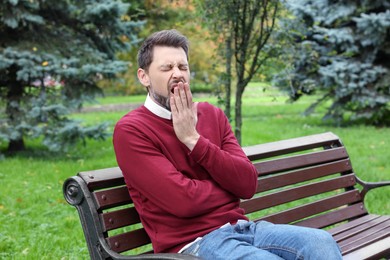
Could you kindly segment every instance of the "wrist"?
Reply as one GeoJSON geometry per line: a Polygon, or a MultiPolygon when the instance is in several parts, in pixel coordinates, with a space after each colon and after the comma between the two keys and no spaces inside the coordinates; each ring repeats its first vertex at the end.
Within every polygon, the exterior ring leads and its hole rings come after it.
{"type": "Polygon", "coordinates": [[[196,135],[194,135],[188,138],[183,142],[190,151],[192,151],[196,145],[200,137],[200,136],[197,132],[196,135]]]}

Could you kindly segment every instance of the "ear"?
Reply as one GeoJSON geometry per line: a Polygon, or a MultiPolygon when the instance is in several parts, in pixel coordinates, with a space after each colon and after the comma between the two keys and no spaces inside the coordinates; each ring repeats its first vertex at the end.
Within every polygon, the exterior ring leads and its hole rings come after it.
{"type": "Polygon", "coordinates": [[[148,75],[145,71],[144,69],[139,68],[137,71],[137,75],[140,82],[143,86],[148,87],[150,86],[150,80],[148,75]]]}

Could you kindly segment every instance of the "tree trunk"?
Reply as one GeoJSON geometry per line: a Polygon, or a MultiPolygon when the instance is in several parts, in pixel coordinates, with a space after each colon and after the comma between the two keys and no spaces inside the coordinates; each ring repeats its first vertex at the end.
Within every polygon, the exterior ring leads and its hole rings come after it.
{"type": "MultiPolygon", "coordinates": [[[[45,85],[44,78],[42,78],[41,80],[40,95],[39,93],[40,101],[40,105],[42,108],[45,104],[46,103],[47,93],[45,85]]],[[[40,122],[46,123],[48,120],[48,118],[47,113],[43,113],[40,119],[40,122]]]]}
{"type": "Polygon", "coordinates": [[[232,38],[230,34],[226,39],[225,44],[226,42],[225,51],[226,65],[225,70],[226,68],[225,74],[226,72],[225,85],[225,90],[226,94],[225,99],[225,114],[229,120],[230,122],[231,118],[231,80],[232,76],[231,72],[232,52],[232,38]]]}
{"type": "Polygon", "coordinates": [[[10,140],[10,141],[8,145],[7,151],[10,152],[14,152],[21,151],[25,150],[25,146],[24,141],[22,136],[20,139],[16,140],[10,140]]]}
{"type": "MultiPolygon", "coordinates": [[[[6,114],[8,119],[8,123],[13,126],[19,124],[22,117],[22,112],[20,108],[21,102],[23,95],[24,89],[20,82],[17,81],[16,74],[17,70],[14,66],[10,68],[10,80],[9,89],[7,94],[6,109],[6,114]]],[[[25,150],[25,146],[23,138],[23,133],[21,129],[17,139],[11,139],[8,145],[7,150],[11,152],[20,151],[25,150]]]]}
{"type": "Polygon", "coordinates": [[[242,97],[243,91],[244,89],[240,86],[240,82],[238,82],[237,85],[236,95],[235,110],[235,135],[237,139],[239,144],[241,145],[241,136],[242,118],[242,97]]]}

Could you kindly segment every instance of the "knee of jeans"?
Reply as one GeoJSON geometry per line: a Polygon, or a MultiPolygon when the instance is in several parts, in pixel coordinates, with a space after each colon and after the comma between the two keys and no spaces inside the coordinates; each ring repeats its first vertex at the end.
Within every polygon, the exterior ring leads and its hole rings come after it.
{"type": "Polygon", "coordinates": [[[318,245],[321,245],[321,248],[328,250],[331,250],[340,251],[340,249],[337,243],[334,239],[331,234],[326,231],[319,229],[317,231],[316,229],[315,235],[309,239],[310,241],[310,245],[315,248],[318,248],[318,245]]]}
{"type": "Polygon", "coordinates": [[[319,229],[318,232],[319,230],[319,236],[322,242],[323,241],[329,243],[336,243],[336,242],[333,237],[330,233],[324,230],[319,229]]]}
{"type": "Polygon", "coordinates": [[[328,243],[334,241],[332,236],[327,232],[323,230],[319,229],[311,229],[310,234],[311,235],[307,237],[307,239],[312,241],[313,244],[316,244],[320,242],[323,243],[328,243]]]}

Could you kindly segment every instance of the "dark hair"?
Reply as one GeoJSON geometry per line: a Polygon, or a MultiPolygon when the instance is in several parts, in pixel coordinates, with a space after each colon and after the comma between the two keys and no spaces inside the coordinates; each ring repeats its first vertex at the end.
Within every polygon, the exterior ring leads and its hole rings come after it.
{"type": "Polygon", "coordinates": [[[185,52],[188,60],[189,60],[188,53],[189,47],[189,43],[186,37],[176,30],[172,29],[173,30],[164,30],[156,32],[151,35],[144,41],[139,50],[137,58],[138,60],[138,67],[143,69],[147,71],[153,59],[153,50],[154,46],[161,46],[174,47],[178,48],[181,47],[185,52]]]}

